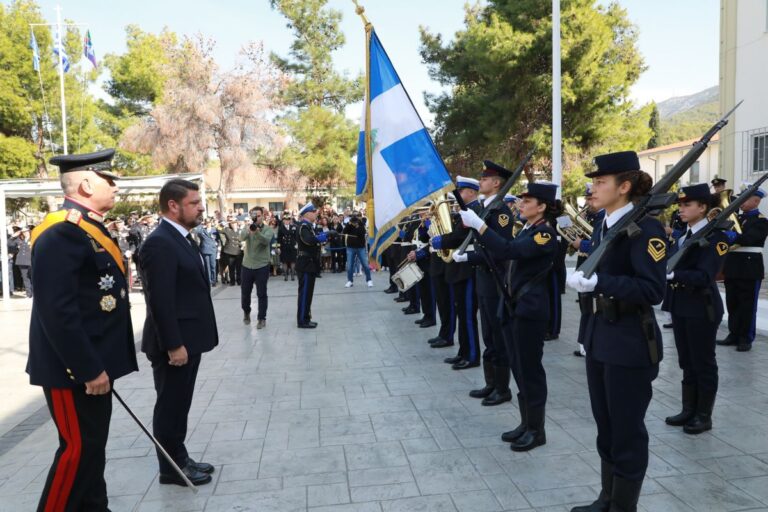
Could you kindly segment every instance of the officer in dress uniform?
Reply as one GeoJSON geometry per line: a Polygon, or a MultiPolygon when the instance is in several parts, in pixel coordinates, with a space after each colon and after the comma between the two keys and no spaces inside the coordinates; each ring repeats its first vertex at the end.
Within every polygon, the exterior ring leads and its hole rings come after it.
{"type": "Polygon", "coordinates": [[[49,214],[32,233],[33,286],[36,293],[32,308],[27,369],[32,385],[42,386],[46,401],[59,435],[59,444],[38,505],[38,511],[108,511],[108,501],[104,474],[106,445],[112,408],[111,388],[115,380],[138,369],[136,359],[123,259],[120,251],[102,222],[104,214],[113,207],[118,188],[115,183],[117,176],[110,172],[114,148],[94,153],[53,157],[49,163],[59,166],[62,186],[65,196],[63,209],[49,214]]]}
{"type": "MultiPolygon", "coordinates": [[[[547,182],[528,183],[527,191],[522,194],[519,206],[521,215],[526,219],[526,224],[513,240],[507,239],[490,230],[473,210],[461,211],[462,222],[479,233],[479,240],[493,256],[513,261],[507,272],[508,289],[511,297],[510,315],[503,327],[504,340],[519,390],[518,400],[521,422],[518,427],[502,435],[502,441],[510,442],[512,451],[528,451],[547,442],[544,427],[547,392],[546,376],[542,362],[544,340],[550,321],[550,296],[558,290],[552,283],[553,266],[558,248],[557,233],[552,226],[560,212],[556,197],[557,185],[547,182]]],[[[453,254],[456,261],[466,260],[466,255],[453,254]]]]}
{"type": "MultiPolygon", "coordinates": [[[[478,308],[477,295],[475,287],[475,270],[469,262],[451,262],[446,265],[445,278],[452,291],[453,297],[453,308],[458,318],[459,348],[457,356],[446,358],[444,362],[452,365],[453,370],[461,370],[479,366],[480,355],[478,323],[477,316],[478,308]]],[[[452,231],[444,235],[433,237],[431,241],[432,247],[437,250],[446,249],[457,249],[471,231],[463,225],[458,215],[452,215],[452,231]]],[[[476,208],[479,204],[477,198],[480,183],[475,179],[458,176],[456,184],[457,189],[467,208],[476,208]]],[[[436,340],[432,345],[439,344],[443,346],[449,346],[447,341],[436,340]]]]}
{"type": "Polygon", "coordinates": [[[295,280],[296,273],[295,268],[296,261],[297,225],[293,220],[288,211],[285,211],[279,224],[277,236],[280,249],[280,261],[284,267],[284,280],[288,281],[290,275],[290,280],[295,280]]]}
{"type": "MultiPolygon", "coordinates": [[[[725,235],[716,230],[707,237],[708,245],[691,247],[672,273],[667,275],[668,291],[667,310],[671,313],[679,366],[683,370],[682,391],[682,412],[666,418],[666,423],[673,426],[683,426],[686,433],[697,434],[712,429],[711,416],[718,385],[718,370],[715,354],[715,339],[723,314],[723,305],[715,279],[722,266],[728,247],[725,235]]],[[[686,232],[671,245],[671,252],[678,250],[694,235],[708,224],[707,214],[717,196],[711,196],[708,184],[704,183],[681,188],[678,197],[680,217],[687,225],[686,232]]]]}
{"type": "MultiPolygon", "coordinates": [[[[483,398],[482,405],[495,406],[511,400],[511,393],[509,388],[510,376],[510,366],[502,333],[502,325],[506,323],[507,309],[503,301],[503,291],[500,287],[505,275],[505,260],[486,250],[480,240],[475,240],[474,251],[468,252],[468,260],[476,269],[476,283],[481,319],[482,336],[485,347],[482,355],[485,384],[483,388],[470,391],[470,396],[474,398],[483,398]]],[[[483,203],[474,205],[473,210],[478,213],[491,203],[504,183],[513,173],[509,170],[487,159],[479,182],[479,192],[485,196],[483,203]]],[[[485,221],[489,228],[508,240],[513,238],[514,219],[508,206],[502,203],[495,206],[487,215],[485,221]]]]}
{"type": "Polygon", "coordinates": [[[297,236],[298,251],[296,265],[297,277],[299,281],[298,294],[297,324],[298,328],[316,328],[318,323],[311,321],[311,310],[315,281],[321,270],[321,245],[327,241],[328,232],[315,233],[313,226],[317,216],[317,211],[314,205],[310,202],[300,209],[299,216],[301,220],[298,227],[297,236]]]}
{"type": "MultiPolygon", "coordinates": [[[[602,491],[592,505],[572,508],[572,512],[605,511],[635,512],[648,462],[648,434],[643,420],[652,396],[652,381],[657,377],[662,354],[661,333],[655,319],[652,306],[662,301],[666,284],[666,234],[659,221],[647,215],[636,223],[639,228],[636,237],[618,236],[592,276],[588,277],[578,270],[568,278],[568,286],[587,296],[581,301],[582,313],[588,316],[583,337],[586,353],[587,380],[592,410],[597,426],[597,450],[601,460],[602,491]]],[[[593,179],[593,198],[596,208],[605,208],[606,214],[602,227],[595,231],[593,238],[595,247],[599,246],[603,231],[608,233],[619,220],[634,208],[633,200],[647,194],[653,185],[650,176],[640,170],[639,160],[635,152],[627,151],[595,157],[596,170],[586,176],[593,179]]]]}
{"type": "Polygon", "coordinates": [[[763,247],[768,236],[768,220],[759,211],[760,202],[766,195],[766,190],[758,189],[752,197],[742,204],[741,213],[738,218],[742,234],[732,231],[724,232],[732,246],[725,260],[723,271],[726,295],[726,303],[729,315],[728,322],[729,335],[723,340],[718,340],[717,345],[736,345],[738,351],[743,352],[751,350],[756,331],[756,318],[759,293],[764,276],[763,247]]]}

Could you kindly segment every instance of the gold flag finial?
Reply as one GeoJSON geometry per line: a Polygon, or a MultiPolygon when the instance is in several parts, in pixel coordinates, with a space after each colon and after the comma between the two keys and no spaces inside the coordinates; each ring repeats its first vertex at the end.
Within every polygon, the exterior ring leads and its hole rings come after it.
{"type": "Polygon", "coordinates": [[[358,3],[358,0],[352,0],[356,8],[355,11],[361,18],[366,28],[371,25],[370,21],[368,19],[365,15],[365,8],[358,3]]]}

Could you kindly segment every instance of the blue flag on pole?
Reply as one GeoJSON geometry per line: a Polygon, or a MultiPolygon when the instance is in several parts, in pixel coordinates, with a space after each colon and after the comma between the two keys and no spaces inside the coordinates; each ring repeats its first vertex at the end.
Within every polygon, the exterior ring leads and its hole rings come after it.
{"type": "Polygon", "coordinates": [[[33,67],[35,71],[40,71],[40,61],[39,50],[35,35],[33,30],[31,28],[30,47],[32,49],[33,57],[33,67]]]}
{"type": "MultiPolygon", "coordinates": [[[[70,62],[68,56],[64,47],[64,42],[62,37],[61,44],[61,59],[63,67],[64,72],[68,72],[70,68],[70,62]]],[[[56,58],[56,64],[58,67],[59,57],[59,38],[58,33],[54,40],[54,44],[53,51],[56,58]]]]}
{"type": "Polygon", "coordinates": [[[356,192],[363,200],[373,203],[373,208],[369,208],[369,221],[373,229],[373,242],[371,246],[371,259],[377,259],[397,236],[397,222],[427,200],[440,198],[454,187],[451,178],[428,132],[420,118],[391,62],[375,32],[371,28],[369,54],[370,61],[366,100],[358,147],[356,192]],[[366,127],[370,124],[370,153],[366,153],[366,127]],[[370,123],[366,123],[366,116],[370,112],[370,123]]]}

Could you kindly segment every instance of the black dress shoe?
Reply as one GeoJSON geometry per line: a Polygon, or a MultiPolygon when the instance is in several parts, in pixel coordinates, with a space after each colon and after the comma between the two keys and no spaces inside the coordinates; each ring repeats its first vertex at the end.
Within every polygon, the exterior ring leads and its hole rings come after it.
{"type": "Polygon", "coordinates": [[[459,361],[463,361],[463,357],[458,355],[457,356],[445,358],[443,362],[447,364],[451,364],[451,365],[461,362],[459,361]]]}
{"type": "Polygon", "coordinates": [[[408,307],[407,309],[406,307],[403,311],[405,315],[417,314],[419,313],[419,309],[417,308],[408,307]]]}
{"type": "Polygon", "coordinates": [[[539,446],[546,444],[546,436],[544,430],[527,430],[515,441],[513,441],[510,447],[511,451],[520,452],[529,451],[539,446]]]}
{"type": "Polygon", "coordinates": [[[737,339],[732,336],[729,334],[725,339],[717,340],[716,343],[717,345],[726,346],[730,346],[737,345],[737,339]]]}
{"type": "Polygon", "coordinates": [[[477,367],[480,365],[479,361],[475,361],[473,362],[465,360],[456,363],[452,365],[452,369],[455,370],[463,370],[471,368],[477,367]]]}
{"type": "MultiPolygon", "coordinates": [[[[185,475],[195,486],[202,485],[209,483],[212,481],[211,475],[197,470],[189,465],[188,465],[181,469],[185,475]]],[[[172,484],[182,486],[187,486],[186,482],[177,474],[174,472],[169,474],[165,474],[161,473],[159,477],[159,484],[172,484]]]]}
{"type": "Polygon", "coordinates": [[[575,350],[573,353],[574,356],[579,357],[584,357],[580,350],[575,350]]]}
{"type": "Polygon", "coordinates": [[[548,334],[544,337],[544,341],[553,341],[558,339],[559,337],[558,335],[548,334]]]}
{"type": "Polygon", "coordinates": [[[203,462],[196,462],[192,459],[188,457],[187,460],[187,466],[190,467],[190,466],[198,471],[203,473],[210,474],[214,473],[215,467],[211,464],[203,462]]]}
{"type": "Polygon", "coordinates": [[[419,324],[421,329],[422,328],[427,328],[432,327],[436,325],[436,323],[434,319],[427,319],[419,324]]]}
{"type": "Polygon", "coordinates": [[[427,320],[425,317],[423,317],[413,322],[416,324],[420,324],[427,320]]]}
{"type": "Polygon", "coordinates": [[[431,348],[444,348],[449,347],[454,345],[454,342],[445,340],[441,340],[441,341],[431,344],[430,345],[431,348]]]}
{"type": "Polygon", "coordinates": [[[394,302],[400,303],[404,302],[408,302],[410,300],[405,297],[396,297],[394,300],[394,302]]]}
{"type": "Polygon", "coordinates": [[[398,291],[398,289],[394,286],[391,286],[383,291],[387,294],[397,293],[398,291]]]}
{"type": "Polygon", "coordinates": [[[305,323],[299,323],[298,322],[297,327],[303,329],[312,329],[317,327],[317,324],[313,322],[307,322],[305,323]]]}
{"type": "Polygon", "coordinates": [[[736,351],[741,352],[747,352],[751,350],[752,346],[750,343],[744,342],[740,342],[737,346],[736,351]]]}
{"type": "Polygon", "coordinates": [[[441,339],[439,335],[428,340],[428,342],[430,345],[444,340],[441,339]]]}

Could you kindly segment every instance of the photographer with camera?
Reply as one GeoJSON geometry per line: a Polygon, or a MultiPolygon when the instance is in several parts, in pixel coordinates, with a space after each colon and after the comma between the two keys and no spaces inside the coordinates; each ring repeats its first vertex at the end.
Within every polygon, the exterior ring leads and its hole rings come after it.
{"type": "Polygon", "coordinates": [[[266,327],[266,316],[268,300],[267,293],[267,284],[270,274],[271,244],[274,234],[273,229],[264,222],[264,209],[256,206],[251,212],[252,223],[241,231],[240,238],[245,242],[245,246],[241,274],[241,304],[244,314],[243,321],[245,325],[250,325],[251,301],[251,296],[254,284],[256,285],[258,303],[257,330],[266,327]]]}
{"type": "Polygon", "coordinates": [[[366,228],[356,212],[352,212],[348,224],[346,224],[342,232],[342,237],[346,246],[347,261],[346,266],[348,280],[345,286],[348,288],[353,286],[353,272],[355,257],[359,262],[365,274],[368,287],[373,286],[366,248],[366,243],[367,237],[366,228]]]}

